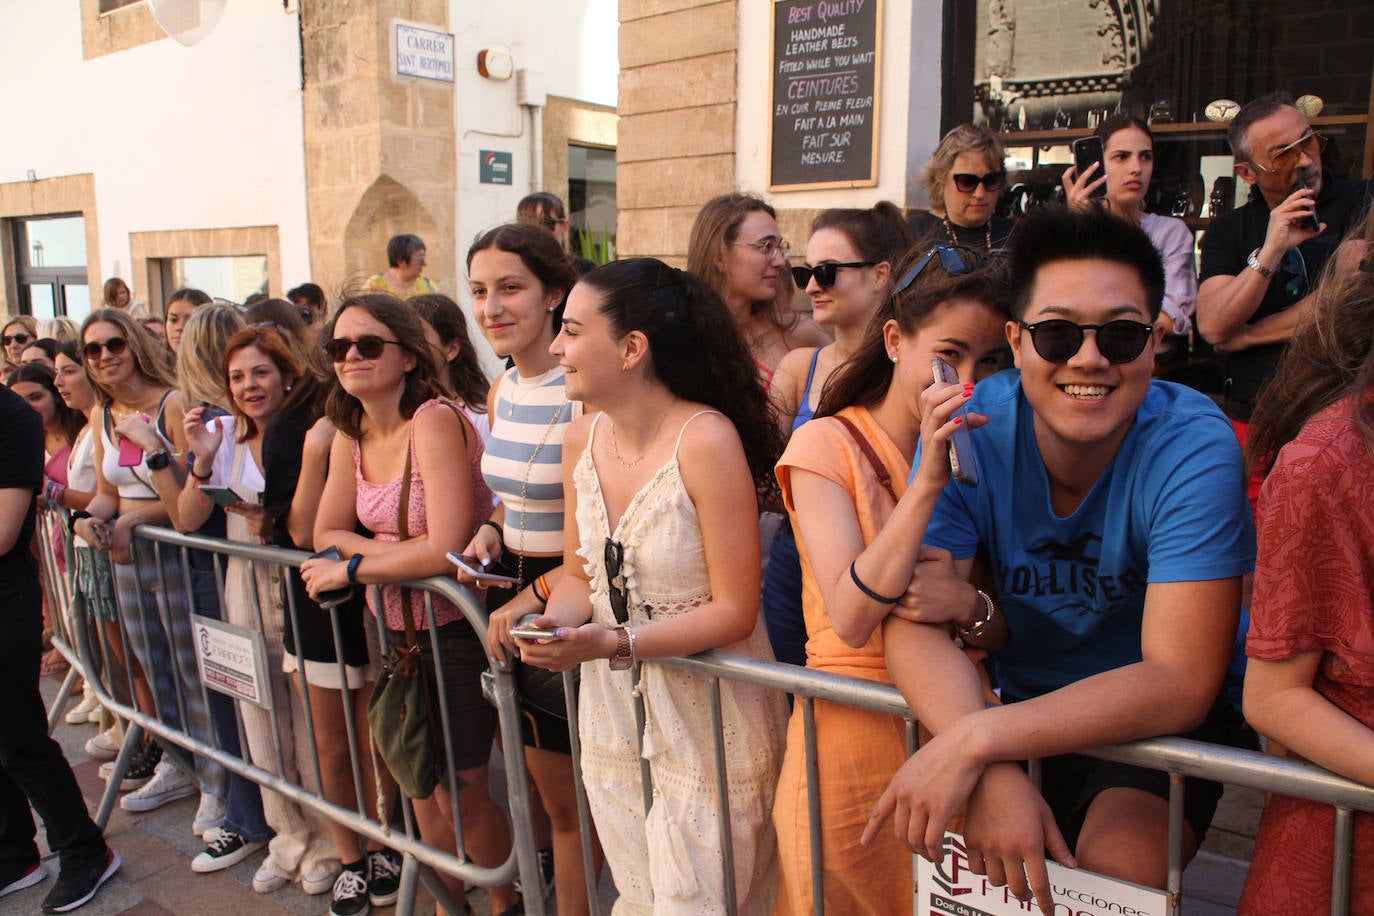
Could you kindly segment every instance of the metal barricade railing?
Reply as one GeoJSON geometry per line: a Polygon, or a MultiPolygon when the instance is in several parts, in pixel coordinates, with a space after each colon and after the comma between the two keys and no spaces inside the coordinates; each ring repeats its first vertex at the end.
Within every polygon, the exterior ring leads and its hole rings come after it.
{"type": "MultiPolygon", "coordinates": [[[[225,569],[230,560],[245,562],[254,586],[246,590],[259,636],[269,630],[271,610],[260,606],[258,584],[265,576],[285,578],[284,567],[298,567],[309,554],[144,526],[135,530],[135,542],[154,557],[155,572],[145,569],[132,579],[134,600],[121,601],[119,624],[125,646],[141,645],[144,653],[173,666],[172,672],[147,671],[149,681],[171,682],[171,693],[154,689],[155,715],[117,699],[110,679],[112,651],[101,629],[89,640],[80,624],[64,620],[53,641],[74,664],[50,712],[50,727],[56,723],[76,678],[86,676],[102,704],[130,724],[95,819],[105,826],[142,731],[185,751],[199,769],[208,764],[239,775],[363,837],[380,842],[405,856],[397,913],[411,913],[420,881],[450,913],[464,909],[428,869],[479,887],[507,886],[519,874],[526,887],[540,887],[516,696],[510,668],[487,661],[494,675],[492,697],[497,709],[513,830],[511,854],[498,866],[481,868],[467,855],[457,776],[449,766],[445,778],[457,848],[441,848],[422,840],[410,802],[403,798],[400,830],[365,809],[362,758],[371,749],[359,747],[348,690],[343,697],[356,809],[339,805],[323,796],[319,746],[303,662],[290,674],[268,669],[268,678],[291,678],[298,689],[291,699],[301,705],[303,734],[282,734],[280,716],[270,715],[275,760],[252,760],[241,710],[236,715],[240,754],[228,752],[204,722],[192,722],[199,708],[209,707],[209,688],[187,676],[186,658],[194,658],[189,619],[192,612],[217,617],[225,602],[225,569]],[[212,563],[216,608],[207,607],[206,583],[192,585],[193,553],[198,551],[212,563]],[[309,758],[297,761],[298,779],[291,779],[286,749],[303,741],[309,758]],[[161,653],[149,646],[165,638],[161,653]],[[156,592],[155,601],[145,601],[149,591],[156,592]]],[[[479,635],[485,633],[486,614],[469,591],[450,579],[436,578],[398,583],[422,595],[427,626],[417,633],[438,658],[439,647],[433,598],[451,601],[479,635]]],[[[441,666],[426,670],[438,679],[436,717],[443,726],[442,748],[455,748],[441,666]]],[[[54,550],[43,549],[43,565],[64,609],[70,601],[70,577],[58,574],[54,550]]],[[[289,586],[284,591],[285,618],[282,624],[300,638],[300,609],[289,586]]],[[[347,683],[338,608],[329,610],[341,685],[347,683]]],[[[538,893],[526,895],[525,912],[542,915],[545,903],[538,893]]],[[[384,622],[365,612],[367,626],[376,626],[385,652],[384,622]]],[[[55,512],[45,512],[45,530],[62,523],[55,512]]],[[[141,653],[128,652],[130,663],[141,653]]]]}
{"type": "MultiPolygon", "coordinates": [[[[101,702],[135,725],[116,762],[116,774],[99,810],[99,823],[105,823],[139,728],[202,756],[365,836],[384,842],[407,856],[398,913],[410,913],[417,877],[444,903],[444,889],[414,867],[414,862],[483,887],[508,883],[518,871],[526,889],[540,887],[515,683],[509,667],[491,663],[514,838],[512,854],[499,868],[479,869],[465,856],[455,790],[453,818],[459,838],[456,851],[431,847],[416,836],[413,815],[406,809],[406,831],[400,836],[363,811],[356,735],[348,731],[359,810],[345,808],[246,760],[115,700],[104,681],[95,681],[101,702]]],[[[1348,780],[1308,763],[1178,738],[1158,738],[1085,752],[1093,756],[1161,771],[1170,775],[1168,913],[1180,913],[1183,863],[1183,777],[1195,777],[1314,801],[1336,808],[1332,916],[1348,916],[1354,811],[1374,813],[1374,788],[1348,780]]],[[[716,792],[721,825],[729,824],[719,681],[738,681],[793,695],[802,711],[814,912],[824,912],[815,702],[826,701],[891,715],[905,720],[908,752],[916,751],[917,725],[900,693],[890,685],[716,651],[689,657],[644,662],[697,672],[711,679],[716,792]]],[[[234,556],[264,567],[298,566],[308,554],[141,527],[137,533],[161,550],[179,551],[184,576],[188,550],[202,550],[214,556],[221,601],[224,559],[234,556]]],[[[451,580],[436,578],[403,584],[425,593],[425,612],[434,638],[433,595],[452,601],[481,634],[487,617],[469,592],[451,580]]],[[[53,640],[74,663],[49,719],[54,723],[75,677],[97,670],[98,655],[80,627],[66,627],[53,640]]],[[[593,834],[581,769],[577,729],[570,734],[591,912],[600,913],[592,862],[593,834]]],[[[727,891],[734,888],[729,828],[721,830],[722,863],[727,891]]],[[[43,559],[55,588],[71,594],[47,549],[43,559]]],[[[543,914],[545,904],[539,893],[525,894],[526,913],[543,914]]],[[[566,691],[569,722],[578,722],[575,690],[566,691]]],[[[288,599],[288,624],[294,625],[300,610],[288,599]]],[[[316,786],[320,784],[317,751],[312,758],[316,786]]],[[[643,724],[643,700],[636,696],[637,719],[643,724]]],[[[103,671],[109,671],[108,648],[102,645],[103,671]]],[[[340,626],[336,615],[332,622],[337,646],[340,626]]],[[[645,805],[651,802],[646,775],[645,805]]]]}

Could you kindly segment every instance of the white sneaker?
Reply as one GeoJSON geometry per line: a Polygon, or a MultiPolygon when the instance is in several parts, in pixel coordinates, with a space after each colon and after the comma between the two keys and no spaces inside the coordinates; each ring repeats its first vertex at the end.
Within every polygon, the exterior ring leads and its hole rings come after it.
{"type": "Polygon", "coordinates": [[[121,806],[126,812],[143,812],[150,811],[170,802],[196,794],[199,790],[195,782],[185,775],[177,765],[165,757],[156,766],[153,777],[142,787],[124,796],[121,800],[121,806]]]}
{"type": "Polygon", "coordinates": [[[338,873],[334,871],[323,871],[314,874],[301,876],[301,887],[305,894],[314,896],[330,891],[334,886],[338,873]]]}
{"type": "Polygon", "coordinates": [[[221,827],[224,823],[226,811],[226,804],[225,799],[202,792],[199,806],[192,825],[193,834],[199,837],[205,837],[208,831],[221,827]]]}
{"type": "Polygon", "coordinates": [[[289,879],[277,873],[271,866],[270,855],[257,870],[252,880],[252,887],[255,892],[261,894],[271,893],[283,887],[289,883],[289,879]]]}
{"type": "Polygon", "coordinates": [[[94,759],[109,761],[113,761],[116,757],[120,748],[120,743],[115,734],[115,727],[97,734],[86,742],[84,748],[87,754],[94,759]]]}
{"type": "Polygon", "coordinates": [[[66,714],[65,721],[69,724],[77,725],[89,722],[98,722],[101,708],[102,708],[94,692],[88,689],[86,690],[80,703],[66,714]]]}

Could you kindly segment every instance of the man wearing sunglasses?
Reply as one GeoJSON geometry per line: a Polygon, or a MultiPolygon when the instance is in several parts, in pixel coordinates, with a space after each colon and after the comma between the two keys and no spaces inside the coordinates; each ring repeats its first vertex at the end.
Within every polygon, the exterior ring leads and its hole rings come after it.
{"type": "Polygon", "coordinates": [[[1253,188],[1248,204],[1213,219],[1201,240],[1201,281],[1197,305],[1197,330],[1216,348],[1230,353],[1226,409],[1243,437],[1258,392],[1269,380],[1296,324],[1311,311],[1313,287],[1350,225],[1359,218],[1370,196],[1369,182],[1338,179],[1323,167],[1321,155],[1327,140],[1284,93],[1271,93],[1245,104],[1230,124],[1227,136],[1233,151],[1235,173],[1253,188]],[[1314,205],[1318,225],[1311,223],[1314,205]]]}
{"type": "MultiPolygon", "coordinates": [[[[941,856],[943,830],[965,801],[969,866],[1026,901],[1032,891],[1044,916],[1053,912],[1044,855],[1149,886],[1163,887],[1167,874],[1169,776],[1081,755],[1088,748],[1177,733],[1219,743],[1239,743],[1241,718],[1220,693],[1237,630],[1241,577],[1254,566],[1254,531],[1244,496],[1241,453],[1226,418],[1207,396],[1151,377],[1165,281],[1160,257],[1143,231],[1106,213],[1045,208],[1026,218],[1010,251],[1010,281],[1018,294],[1007,329],[1017,368],[979,382],[968,403],[969,444],[980,481],[975,487],[951,481],[935,501],[927,529],[911,533],[920,550],[900,617],[889,616],[883,632],[889,672],[923,724],[936,735],[897,773],[869,823],[868,836],[893,812],[897,833],[922,855],[941,856]],[[949,621],[951,600],[960,607],[955,622],[963,638],[991,651],[1004,704],[986,707],[979,678],[946,624],[909,623],[913,613],[949,621]],[[993,598],[986,601],[968,581],[978,551],[987,555],[993,598]],[[1041,758],[1043,796],[1019,764],[1041,758]]],[[[1189,779],[1185,794],[1184,856],[1194,853],[1213,815],[1222,786],[1189,779]]],[[[943,443],[919,457],[914,475],[949,474],[943,443]]],[[[949,432],[932,419],[921,438],[949,432]]]]}

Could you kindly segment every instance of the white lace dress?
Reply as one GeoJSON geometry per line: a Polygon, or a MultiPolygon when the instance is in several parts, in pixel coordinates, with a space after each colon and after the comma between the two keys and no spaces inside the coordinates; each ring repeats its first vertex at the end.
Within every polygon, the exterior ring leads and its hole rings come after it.
{"type": "MultiPolygon", "coordinates": [[[[655,664],[644,664],[637,690],[645,702],[644,752],[654,792],[646,819],[634,709],[632,671],[611,671],[607,659],[582,664],[579,715],[583,773],[592,815],[620,896],[614,914],[717,914],[726,911],[708,677],[655,664]]],[[[605,558],[608,536],[624,546],[622,570],[629,593],[629,626],[684,614],[712,599],[698,515],[681,479],[675,446],[673,456],[632,499],[612,532],[591,451],[599,415],[574,470],[580,538],[579,552],[591,581],[593,621],[609,628],[617,625],[610,603],[605,558]]],[[[775,906],[778,877],[777,844],[770,817],[785,735],[786,710],[784,697],[753,686],[722,680],[721,695],[736,892],[740,914],[769,914],[775,906]]],[[[757,657],[772,658],[761,615],[752,635],[724,650],[757,657]]]]}

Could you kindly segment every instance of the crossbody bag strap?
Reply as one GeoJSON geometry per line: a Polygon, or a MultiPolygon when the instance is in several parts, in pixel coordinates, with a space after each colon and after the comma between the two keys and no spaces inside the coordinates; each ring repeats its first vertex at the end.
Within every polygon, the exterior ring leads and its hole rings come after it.
{"type": "Polygon", "coordinates": [[[872,445],[854,423],[846,417],[836,415],[832,417],[844,426],[858,445],[860,449],[872,467],[880,483],[895,503],[899,500],[893,486],[890,473],[872,445]]]}
{"type": "MultiPolygon", "coordinates": [[[[412,443],[408,443],[397,512],[399,541],[409,540],[409,500],[412,482],[412,443]]],[[[402,615],[408,650],[415,651],[419,644],[416,627],[410,605],[410,589],[401,586],[400,593],[402,615]]]]}

